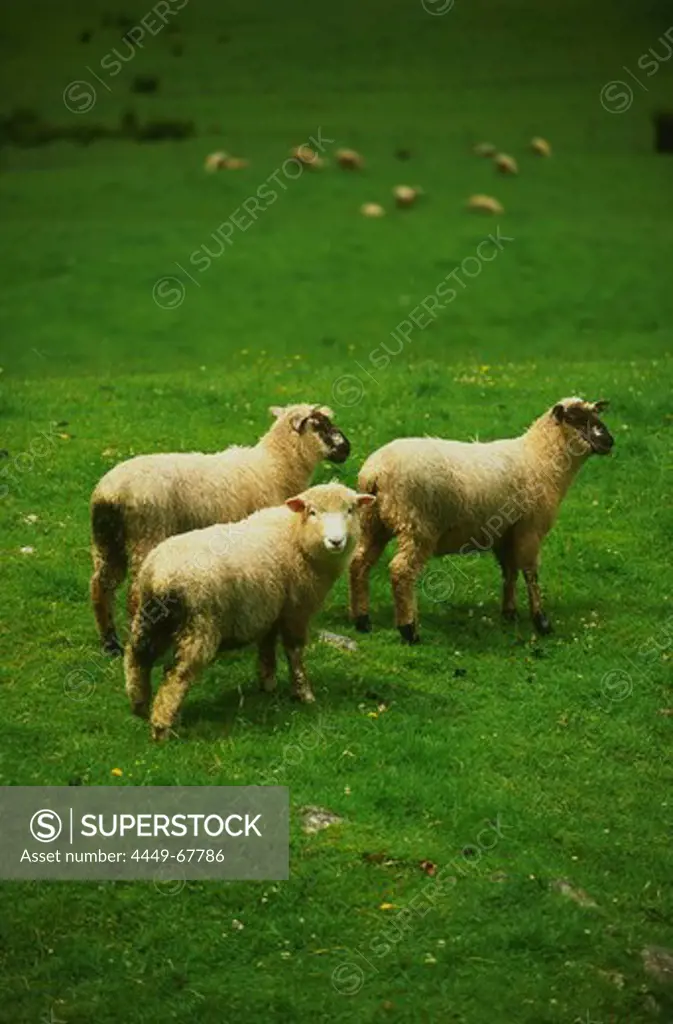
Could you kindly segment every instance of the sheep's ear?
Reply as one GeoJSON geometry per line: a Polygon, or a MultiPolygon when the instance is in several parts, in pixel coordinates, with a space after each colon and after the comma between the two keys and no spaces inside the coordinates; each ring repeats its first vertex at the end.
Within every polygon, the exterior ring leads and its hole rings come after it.
{"type": "Polygon", "coordinates": [[[292,427],[297,433],[302,434],[305,430],[310,416],[303,415],[302,413],[296,413],[291,418],[290,422],[292,427]]]}
{"type": "Polygon", "coordinates": [[[371,494],[358,494],[356,499],[359,507],[364,507],[373,505],[376,501],[376,496],[371,494]]]}
{"type": "Polygon", "coordinates": [[[609,406],[609,400],[602,399],[593,403],[593,411],[596,413],[600,413],[606,410],[609,406]]]}
{"type": "Polygon", "coordinates": [[[334,419],[335,415],[334,411],[330,408],[326,406],[317,406],[316,409],[318,411],[328,418],[330,419],[334,419]]]}
{"type": "Polygon", "coordinates": [[[283,413],[285,411],[283,407],[277,406],[270,406],[268,412],[269,410],[270,415],[278,419],[283,413]]]}
{"type": "Polygon", "coordinates": [[[285,504],[291,511],[299,513],[304,511],[306,507],[306,500],[300,496],[296,496],[286,500],[285,504]]]}
{"type": "Polygon", "coordinates": [[[552,414],[558,423],[562,423],[565,417],[565,409],[562,403],[559,403],[554,406],[552,410],[552,414]]]}

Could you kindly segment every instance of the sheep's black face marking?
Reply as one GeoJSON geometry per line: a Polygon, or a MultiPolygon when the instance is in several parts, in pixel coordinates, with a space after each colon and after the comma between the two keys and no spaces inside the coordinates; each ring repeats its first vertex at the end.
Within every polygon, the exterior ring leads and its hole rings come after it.
{"type": "Polygon", "coordinates": [[[327,449],[326,458],[335,463],[344,463],[350,454],[350,443],[344,434],[334,426],[328,416],[319,411],[314,411],[305,421],[318,435],[327,449]]]}
{"type": "Polygon", "coordinates": [[[577,430],[595,454],[604,455],[609,453],[614,444],[614,439],[603,422],[599,418],[595,410],[605,408],[608,403],[599,401],[593,408],[584,404],[570,405],[565,407],[561,404],[554,407],[554,415],[559,422],[564,422],[577,430]]]}

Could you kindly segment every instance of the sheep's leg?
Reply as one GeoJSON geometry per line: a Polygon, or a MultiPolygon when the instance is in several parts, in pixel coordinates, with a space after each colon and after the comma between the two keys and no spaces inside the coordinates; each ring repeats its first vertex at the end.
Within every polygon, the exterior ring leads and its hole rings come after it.
{"type": "Polygon", "coordinates": [[[174,723],[190,685],[199,673],[216,655],[218,645],[209,638],[206,625],[192,627],[192,631],[182,636],[177,644],[174,663],[167,671],[159,688],[152,708],[151,719],[152,735],[154,740],[165,740],[174,723]]]}
{"type": "Polygon", "coordinates": [[[137,613],[139,605],[139,593],[136,579],[132,577],[129,583],[127,598],[127,612],[128,620],[132,621],[137,613]]]}
{"type": "Polygon", "coordinates": [[[540,541],[538,536],[528,533],[518,537],[515,543],[516,563],[523,573],[527,588],[531,618],[537,632],[543,635],[551,633],[552,629],[551,623],[543,611],[541,593],[538,574],[539,564],[539,551],[540,541]]]}
{"type": "Polygon", "coordinates": [[[133,713],[144,718],[148,717],[151,698],[151,677],[152,667],[160,656],[168,649],[172,641],[172,624],[167,604],[155,596],[149,597],[133,619],[130,637],[126,647],[125,660],[126,691],[130,701],[133,713]]]}
{"type": "Polygon", "coordinates": [[[132,639],[127,646],[124,661],[126,685],[126,692],[131,704],[132,712],[142,718],[148,718],[151,695],[151,675],[153,659],[144,652],[132,639]]]}
{"type": "Polygon", "coordinates": [[[129,584],[127,596],[127,611],[129,622],[133,621],[137,613],[140,602],[140,597],[138,585],[138,578],[141,566],[144,560],[152,549],[153,544],[146,543],[134,549],[131,555],[129,570],[129,584]]]}
{"type": "Polygon", "coordinates": [[[391,536],[378,518],[375,508],[367,511],[363,514],[362,534],[350,568],[350,612],[356,629],[360,632],[371,632],[371,623],[369,613],[369,581],[371,571],[380,558],[391,536]]]}
{"type": "Polygon", "coordinates": [[[504,619],[508,621],[514,621],[517,615],[516,592],[516,584],[518,576],[518,569],[515,561],[510,543],[506,541],[494,552],[500,564],[503,576],[503,593],[502,614],[504,619]]]}
{"type": "Polygon", "coordinates": [[[262,691],[271,692],[276,689],[276,645],[278,633],[277,627],[273,627],[261,640],[258,645],[259,659],[259,674],[262,691]]]}
{"type": "Polygon", "coordinates": [[[516,589],[516,584],[518,576],[518,570],[510,564],[503,568],[503,599],[502,612],[503,618],[507,621],[514,621],[517,616],[516,589]]]}
{"type": "Polygon", "coordinates": [[[543,635],[551,633],[552,629],[551,623],[543,611],[542,606],[541,592],[538,580],[538,572],[537,567],[532,569],[524,569],[523,573],[528,590],[530,610],[531,615],[536,631],[543,635]]]}
{"type": "Polygon", "coordinates": [[[415,592],[415,583],[432,551],[432,546],[420,543],[414,538],[401,538],[397,551],[390,564],[390,575],[395,608],[395,621],[403,643],[414,644],[420,642],[417,627],[417,606],[415,592]]]}
{"type": "Polygon", "coordinates": [[[291,628],[285,626],[282,630],[282,640],[289,667],[290,675],[292,696],[304,703],[311,703],[316,701],[304,667],[303,656],[307,638],[307,626],[300,625],[295,622],[291,628]]]}
{"type": "Polygon", "coordinates": [[[123,581],[125,573],[125,565],[121,560],[117,562],[107,559],[99,552],[94,552],[94,570],[90,583],[90,594],[94,613],[101,641],[103,652],[112,656],[119,656],[123,654],[123,649],[117,635],[114,619],[114,600],[116,590],[123,581]]]}

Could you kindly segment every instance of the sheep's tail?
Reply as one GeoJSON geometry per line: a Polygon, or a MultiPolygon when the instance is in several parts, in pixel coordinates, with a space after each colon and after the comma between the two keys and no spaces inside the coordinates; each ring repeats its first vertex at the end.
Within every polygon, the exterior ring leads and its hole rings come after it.
{"type": "Polygon", "coordinates": [[[361,493],[365,493],[377,496],[378,500],[372,505],[364,508],[361,514],[361,526],[364,535],[371,534],[376,534],[384,527],[381,512],[381,498],[379,494],[378,474],[376,465],[369,459],[363,466],[358,476],[358,489],[361,493]]]}
{"type": "Polygon", "coordinates": [[[358,476],[358,487],[361,493],[365,493],[373,495],[377,495],[378,491],[377,470],[371,459],[365,462],[358,476]]]}
{"type": "Polygon", "coordinates": [[[123,506],[119,502],[93,497],[91,511],[92,540],[94,560],[102,563],[118,571],[123,576],[126,572],[128,563],[127,552],[127,533],[123,506]]]}

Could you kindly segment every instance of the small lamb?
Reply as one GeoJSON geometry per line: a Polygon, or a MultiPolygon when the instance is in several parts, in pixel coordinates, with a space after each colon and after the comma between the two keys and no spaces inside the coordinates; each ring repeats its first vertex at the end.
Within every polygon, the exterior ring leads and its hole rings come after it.
{"type": "Polygon", "coordinates": [[[607,455],[615,442],[598,415],[608,405],[605,401],[591,403],[575,397],[563,399],[546,412],[520,437],[483,443],[468,443],[430,438],[397,439],[377,450],[366,461],[358,477],[359,489],[377,496],[377,505],[363,516],[361,540],[351,565],[351,612],[358,631],[369,632],[369,574],[393,536],[399,544],[390,566],[396,620],[403,642],[418,643],[414,584],[430,556],[492,550],[501,565],[504,579],[503,614],[509,620],[516,616],[515,586],[519,570],[524,574],[534,626],[542,635],[552,630],[542,608],[538,577],[539,552],[542,541],[552,527],[563,498],[577,471],[591,454],[607,455]]]}
{"type": "Polygon", "coordinates": [[[126,688],[134,713],[146,718],[151,698],[151,669],[158,658],[174,644],[175,656],[158,690],[151,714],[152,737],[165,739],[174,722],[190,684],[219,651],[257,643],[261,684],[264,691],[272,691],[276,684],[276,645],[279,635],[288,660],[293,696],[306,703],[315,699],[302,662],[310,620],[320,608],[332,586],[347,567],[359,536],[359,509],[375,502],[373,495],[361,495],[339,483],[315,486],[287,500],[283,506],[260,510],[243,521],[185,533],[167,539],[150,553],[138,578],[140,601],[125,654],[126,688]]]}
{"type": "MultiPolygon", "coordinates": [[[[325,459],[335,463],[344,463],[350,452],[350,442],[332,422],[333,411],[321,405],[299,404],[269,409],[276,421],[254,447],[233,446],[216,454],[190,453],[141,455],[115,466],[98,482],[91,499],[93,573],[90,586],[91,598],[104,652],[113,655],[122,653],[114,622],[114,595],[129,570],[133,578],[151,549],[172,535],[221,523],[240,520],[261,508],[276,505],[307,487],[318,464],[325,459]]],[[[132,619],[138,601],[134,584],[129,589],[128,611],[132,619]]]]}

